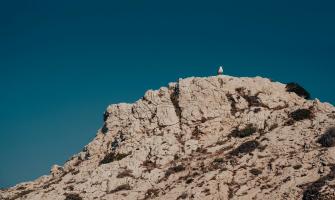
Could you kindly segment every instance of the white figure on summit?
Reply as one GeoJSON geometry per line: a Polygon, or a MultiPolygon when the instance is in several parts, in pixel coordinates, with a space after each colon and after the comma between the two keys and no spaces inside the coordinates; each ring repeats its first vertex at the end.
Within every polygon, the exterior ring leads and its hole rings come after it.
{"type": "Polygon", "coordinates": [[[218,75],[223,75],[223,66],[220,66],[218,70],[218,75]]]}

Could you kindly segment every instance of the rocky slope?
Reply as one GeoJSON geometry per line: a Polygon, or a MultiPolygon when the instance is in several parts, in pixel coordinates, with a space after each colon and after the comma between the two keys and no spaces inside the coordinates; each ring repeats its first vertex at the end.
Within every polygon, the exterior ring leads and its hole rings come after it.
{"type": "Polygon", "coordinates": [[[263,199],[303,199],[307,200],[322,199],[335,199],[335,128],[335,109],[332,105],[315,100],[306,100],[303,89],[290,86],[259,77],[253,78],[238,78],[227,76],[216,76],[205,78],[186,78],[155,91],[149,90],[142,99],[132,104],[119,104],[109,106],[104,116],[104,126],[97,134],[93,141],[78,154],[74,156],[63,166],[54,166],[51,170],[51,174],[28,183],[23,183],[0,192],[0,199],[10,200],[15,199],[53,199],[58,200],[105,199],[142,199],[170,199],[174,200],[183,199],[263,199]]]}

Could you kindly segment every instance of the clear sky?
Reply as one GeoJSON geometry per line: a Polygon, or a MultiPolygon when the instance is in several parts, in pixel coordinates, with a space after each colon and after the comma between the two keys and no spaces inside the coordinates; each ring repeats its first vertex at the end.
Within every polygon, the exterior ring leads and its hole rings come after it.
{"type": "Polygon", "coordinates": [[[102,113],[109,104],[121,102],[133,102],[142,97],[147,89],[156,89],[182,77],[215,75],[218,65],[225,64],[225,73],[236,76],[261,76],[284,82],[295,81],[304,86],[314,97],[335,104],[335,85],[333,81],[335,73],[335,1],[291,1],[284,0],[278,1],[223,1],[144,1],[140,0],[106,1],[66,0],[50,1],[44,0],[26,1],[12,0],[0,2],[0,187],[7,187],[22,181],[31,180],[48,173],[53,164],[62,164],[70,157],[81,150],[95,135],[102,123],[102,113]]]}

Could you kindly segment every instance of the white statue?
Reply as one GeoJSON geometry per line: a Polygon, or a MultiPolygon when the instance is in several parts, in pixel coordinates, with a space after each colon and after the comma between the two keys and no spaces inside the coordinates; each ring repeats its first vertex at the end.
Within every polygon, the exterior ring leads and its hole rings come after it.
{"type": "Polygon", "coordinates": [[[218,75],[223,75],[223,66],[220,66],[218,70],[218,75]]]}

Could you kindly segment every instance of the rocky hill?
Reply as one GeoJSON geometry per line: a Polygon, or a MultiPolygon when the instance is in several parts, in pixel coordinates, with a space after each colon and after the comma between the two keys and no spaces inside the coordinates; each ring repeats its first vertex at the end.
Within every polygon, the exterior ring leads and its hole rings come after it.
{"type": "Polygon", "coordinates": [[[155,91],[151,90],[147,91],[143,98],[132,104],[124,104],[110,105],[104,115],[104,125],[93,140],[78,154],[74,156],[63,166],[53,166],[50,175],[44,176],[32,182],[23,183],[11,188],[0,191],[0,199],[6,200],[21,199],[37,200],[44,199],[58,200],[113,199],[145,200],[154,199],[175,200],[188,199],[247,200],[258,199],[263,200],[286,199],[323,200],[335,199],[335,127],[335,109],[332,105],[315,100],[308,100],[309,93],[296,84],[283,84],[263,78],[238,78],[227,76],[216,76],[204,78],[186,78],[155,91]]]}

